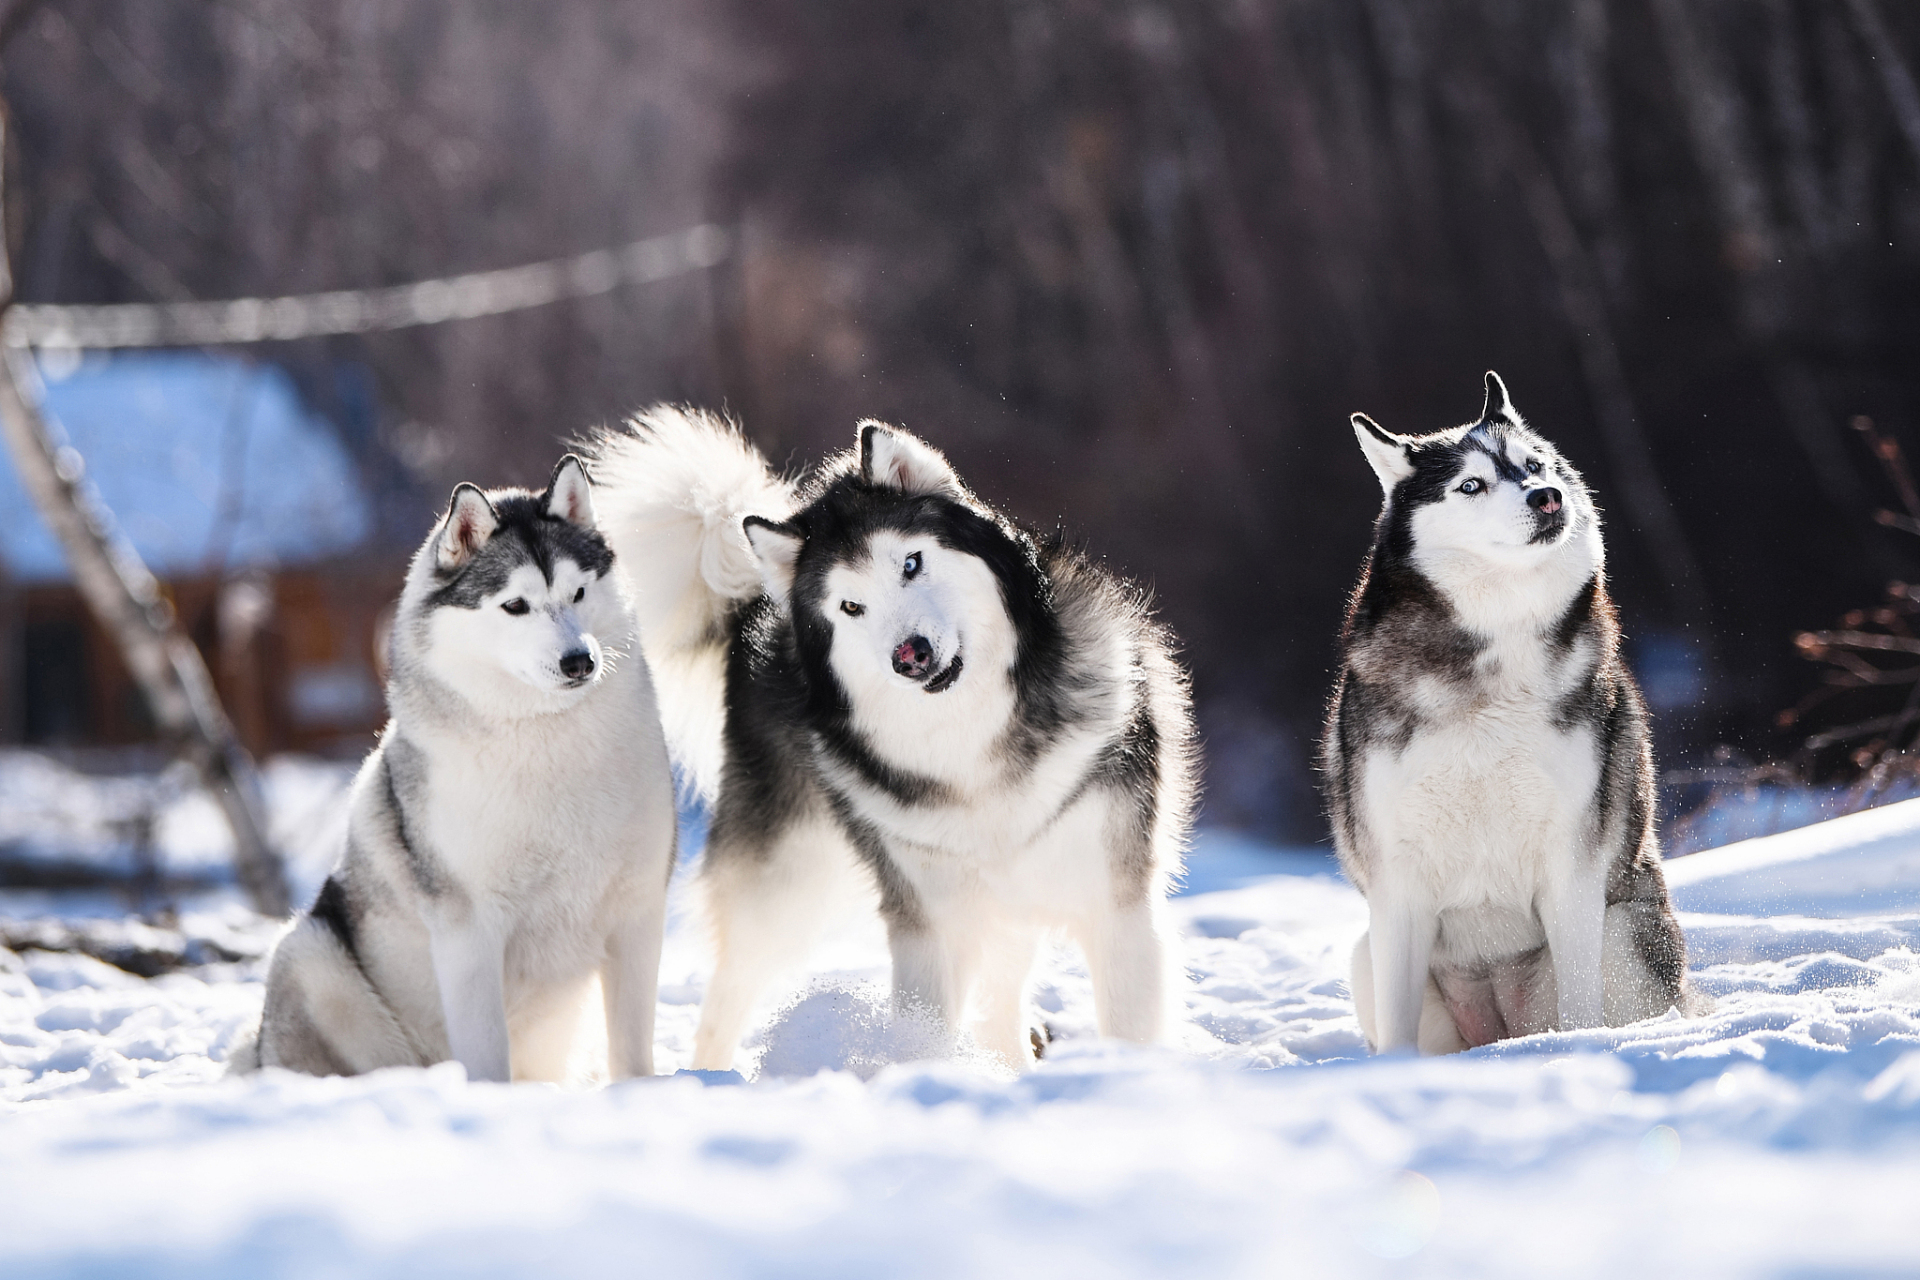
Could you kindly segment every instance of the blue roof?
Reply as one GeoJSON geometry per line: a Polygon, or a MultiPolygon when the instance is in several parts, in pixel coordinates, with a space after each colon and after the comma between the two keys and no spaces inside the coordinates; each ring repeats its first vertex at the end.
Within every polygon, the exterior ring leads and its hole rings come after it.
{"type": "MultiPolygon", "coordinates": [[[[86,473],[151,571],[163,577],[299,563],[345,552],[367,539],[373,529],[373,512],[351,459],[326,421],[308,410],[283,369],[225,356],[186,352],[141,352],[63,361],[41,357],[42,406],[55,433],[82,453],[86,473]]],[[[15,580],[50,581],[69,577],[62,550],[33,508],[4,449],[0,451],[0,557],[15,580]]]]}

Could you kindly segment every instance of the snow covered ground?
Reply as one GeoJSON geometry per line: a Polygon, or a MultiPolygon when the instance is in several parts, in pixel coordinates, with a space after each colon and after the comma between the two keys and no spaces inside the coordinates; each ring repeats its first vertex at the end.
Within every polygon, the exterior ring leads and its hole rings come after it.
{"type": "MultiPolygon", "coordinates": [[[[457,1065],[353,1079],[221,1078],[223,1056],[259,1008],[258,964],[208,965],[145,981],[81,955],[0,951],[0,1276],[777,1275],[782,1276],[1909,1276],[1920,1262],[1920,800],[1678,860],[1669,865],[1700,983],[1720,1004],[1712,1017],[1524,1039],[1445,1060],[1365,1059],[1343,977],[1365,907],[1319,852],[1281,852],[1215,832],[1202,837],[1178,914],[1193,978],[1185,1043],[1151,1052],[1095,1040],[1085,971],[1066,949],[1043,960],[1038,998],[1058,1038],[1039,1068],[1016,1080],[974,1060],[910,1061],[927,1033],[886,1016],[878,929],[849,929],[761,1021],[747,1078],[680,1075],[590,1091],[466,1084],[457,1065]]],[[[284,763],[267,775],[284,820],[302,830],[300,877],[309,892],[323,864],[340,770],[284,763]]],[[[682,910],[667,945],[659,1046],[663,1072],[685,1063],[698,1010],[704,957],[682,910]]],[[[258,938],[246,915],[217,895],[184,904],[186,932],[258,938]]],[[[190,796],[167,802],[160,841],[169,856],[207,838],[190,796]]],[[[107,908],[72,896],[0,894],[0,915],[107,908]]],[[[0,799],[10,811],[61,782],[52,776],[0,799]]]]}

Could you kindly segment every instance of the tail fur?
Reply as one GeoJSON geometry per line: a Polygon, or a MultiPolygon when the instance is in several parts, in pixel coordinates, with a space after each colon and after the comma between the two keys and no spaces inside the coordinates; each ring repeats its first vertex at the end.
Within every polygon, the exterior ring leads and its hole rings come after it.
{"type": "Polygon", "coordinates": [[[761,578],[740,522],[748,514],[783,520],[796,508],[794,485],[776,474],[735,423],[702,410],[660,404],[640,412],[619,428],[603,429],[580,443],[592,464],[595,506],[601,525],[634,596],[646,659],[652,670],[668,744],[684,779],[709,801],[717,787],[722,760],[726,622],[733,608],[761,592],[761,578]]]}
{"type": "Polygon", "coordinates": [[[257,1025],[239,1039],[228,1052],[225,1075],[232,1078],[260,1071],[262,1065],[259,1048],[260,1029],[257,1025]]]}

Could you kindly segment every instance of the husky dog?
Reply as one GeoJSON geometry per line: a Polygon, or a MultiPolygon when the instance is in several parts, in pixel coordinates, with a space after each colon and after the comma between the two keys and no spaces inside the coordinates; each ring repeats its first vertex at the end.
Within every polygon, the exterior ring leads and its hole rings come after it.
{"type": "Polygon", "coordinates": [[[459,1059],[473,1079],[561,1079],[567,1074],[579,1016],[597,975],[603,989],[610,1073],[617,1077],[652,1074],[656,988],[676,827],[671,774],[648,668],[638,650],[634,610],[596,521],[588,476],[578,457],[563,458],[544,493],[458,486],[446,516],[411,563],[391,633],[390,723],[353,783],[346,850],[312,906],[282,937],[272,958],[258,1043],[234,1055],[237,1070],[276,1065],[321,1075],[459,1059]]]}
{"type": "Polygon", "coordinates": [[[1444,1053],[1538,1031],[1624,1024],[1678,1007],[1691,1014],[1707,1007],[1687,983],[1684,940],[1669,905],[1654,828],[1654,777],[1645,704],[1619,653],[1620,630],[1605,584],[1598,513],[1577,472],[1514,411],[1498,375],[1487,373],[1485,407],[1477,423],[1417,438],[1394,435],[1356,413],[1355,435],[1387,495],[1371,552],[1346,616],[1343,665],[1323,740],[1323,765],[1338,852],[1345,872],[1368,899],[1371,926],[1354,951],[1352,987],[1361,1025],[1374,1049],[1444,1053]]]}
{"type": "Polygon", "coordinates": [[[1086,951],[1102,1034],[1150,1042],[1168,1030],[1174,974],[1162,901],[1181,860],[1194,797],[1189,697],[1167,633],[1151,619],[1146,593],[1115,579],[1057,538],[1035,538],[970,494],[942,454],[910,434],[872,421],[859,425],[856,448],[827,462],[804,487],[782,483],[732,426],[699,413],[659,408],[592,442],[609,536],[632,579],[650,661],[672,675],[665,716],[676,756],[715,801],[702,879],[718,954],[695,1043],[695,1067],[729,1067],[756,996],[778,970],[803,958],[830,899],[852,878],[875,890],[891,943],[895,1002],[926,1007],[1017,1067],[1033,1059],[1023,988],[1044,932],[1063,927],[1086,951]]]}

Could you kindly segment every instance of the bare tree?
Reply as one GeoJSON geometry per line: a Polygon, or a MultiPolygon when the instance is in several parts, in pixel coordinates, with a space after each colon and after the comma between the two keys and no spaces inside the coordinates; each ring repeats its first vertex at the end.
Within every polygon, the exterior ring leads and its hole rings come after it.
{"type": "MultiPolygon", "coordinates": [[[[115,534],[112,516],[85,479],[83,458],[70,446],[58,445],[33,401],[21,391],[18,349],[0,348],[0,424],[11,460],[39,512],[61,543],[80,593],[115,644],[143,692],[160,728],[192,765],[218,805],[233,835],[237,877],[257,911],[279,917],[292,909],[281,859],[268,841],[264,801],[254,764],[226,717],[201,654],[182,632],[156,581],[127,542],[115,534]]],[[[0,253],[0,322],[12,301],[12,275],[4,253],[0,253]]],[[[3,174],[8,114],[0,98],[0,170],[3,174]]],[[[5,209],[5,189],[0,186],[0,211],[5,209]]]]}

